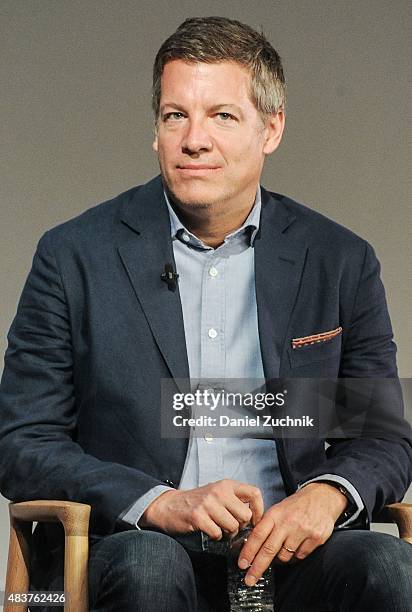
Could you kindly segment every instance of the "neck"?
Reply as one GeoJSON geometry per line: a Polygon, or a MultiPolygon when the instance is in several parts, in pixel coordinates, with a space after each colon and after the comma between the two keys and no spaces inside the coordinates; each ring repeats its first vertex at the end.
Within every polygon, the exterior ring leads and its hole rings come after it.
{"type": "Polygon", "coordinates": [[[253,197],[248,199],[243,205],[238,206],[234,209],[230,207],[222,207],[222,204],[211,205],[207,207],[199,207],[182,204],[169,196],[169,200],[177,215],[186,228],[198,238],[207,245],[216,248],[222,244],[227,235],[235,231],[243,225],[254,205],[255,201],[255,192],[253,197]]]}

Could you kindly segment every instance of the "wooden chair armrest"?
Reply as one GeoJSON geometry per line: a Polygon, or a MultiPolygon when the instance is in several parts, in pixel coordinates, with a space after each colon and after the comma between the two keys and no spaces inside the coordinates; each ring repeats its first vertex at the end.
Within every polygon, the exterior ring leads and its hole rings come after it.
{"type": "Polygon", "coordinates": [[[392,503],[394,504],[387,505],[383,511],[374,522],[387,523],[396,523],[399,533],[400,538],[412,544],[412,504],[406,503],[392,503]]]}
{"type": "MultiPolygon", "coordinates": [[[[88,537],[89,518],[91,509],[89,505],[68,501],[46,500],[9,503],[10,527],[10,539],[5,594],[27,592],[29,588],[30,546],[32,527],[32,522],[60,522],[65,530],[64,588],[66,596],[65,612],[88,612],[88,575],[87,571],[89,542],[88,537]]],[[[9,604],[5,603],[4,612],[27,612],[27,604],[9,604]]]]}
{"type": "Polygon", "coordinates": [[[9,508],[10,517],[21,521],[40,522],[62,522],[66,536],[88,536],[90,510],[90,506],[85,504],[67,501],[45,500],[10,503],[9,508]]]}

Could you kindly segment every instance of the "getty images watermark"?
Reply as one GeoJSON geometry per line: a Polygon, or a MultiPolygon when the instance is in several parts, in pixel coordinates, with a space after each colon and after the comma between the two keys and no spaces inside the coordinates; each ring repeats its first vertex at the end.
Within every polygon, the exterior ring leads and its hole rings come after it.
{"type": "MultiPolygon", "coordinates": [[[[395,438],[412,436],[410,423],[406,417],[401,384],[398,379],[294,379],[244,379],[163,379],[161,391],[161,433],[164,438],[202,437],[206,438],[227,437],[273,438],[278,437],[309,438],[386,437],[395,438]]],[[[407,388],[411,390],[410,379],[403,379],[407,388]]]]}
{"type": "Polygon", "coordinates": [[[314,419],[305,414],[301,417],[293,418],[288,415],[284,417],[276,417],[271,414],[259,414],[259,411],[263,411],[269,407],[275,407],[280,408],[286,406],[287,390],[278,393],[250,392],[241,393],[210,388],[202,389],[197,388],[194,392],[182,393],[174,393],[172,397],[174,411],[182,411],[189,407],[200,414],[188,417],[181,414],[172,415],[172,422],[175,427],[228,427],[241,429],[245,428],[276,427],[314,427],[314,419]],[[255,409],[256,415],[247,414],[241,415],[236,414],[241,408],[246,412],[255,409]],[[216,417],[209,414],[201,414],[203,408],[213,413],[220,412],[216,417]],[[226,409],[225,413],[221,412],[226,409]]]}

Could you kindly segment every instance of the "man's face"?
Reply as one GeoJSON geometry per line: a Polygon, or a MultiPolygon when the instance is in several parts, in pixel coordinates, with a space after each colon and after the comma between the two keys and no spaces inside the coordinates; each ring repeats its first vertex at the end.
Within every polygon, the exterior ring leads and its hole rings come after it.
{"type": "Polygon", "coordinates": [[[248,69],[234,62],[206,63],[188,63],[181,60],[175,60],[166,64],[162,75],[160,107],[157,130],[153,148],[157,151],[162,176],[169,190],[176,200],[184,205],[194,207],[207,207],[217,204],[224,204],[235,209],[246,202],[252,204],[263,166],[265,155],[276,149],[282,136],[284,121],[283,112],[264,122],[249,97],[250,75],[248,69]]]}

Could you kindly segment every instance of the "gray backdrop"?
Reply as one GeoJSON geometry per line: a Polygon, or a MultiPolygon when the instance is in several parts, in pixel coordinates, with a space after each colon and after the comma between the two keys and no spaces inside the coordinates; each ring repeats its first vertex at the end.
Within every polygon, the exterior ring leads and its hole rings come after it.
{"type": "MultiPolygon", "coordinates": [[[[0,0],[1,123],[0,242],[1,307],[0,312],[0,352],[4,354],[7,333],[39,237],[47,229],[136,184],[144,182],[157,173],[157,162],[151,148],[152,120],[149,101],[152,60],[161,43],[185,17],[199,15],[222,15],[242,20],[264,30],[283,58],[288,84],[287,126],[280,150],[267,160],[263,184],[268,188],[283,192],[313,207],[365,237],[374,246],[381,263],[399,354],[399,367],[402,377],[411,377],[412,338],[408,315],[412,300],[410,230],[412,223],[409,195],[411,190],[407,144],[410,139],[410,68],[412,19],[408,1],[364,0],[317,0],[197,1],[70,0],[0,0]]],[[[8,531],[7,505],[4,499],[0,501],[0,589],[4,579],[8,531]]]]}

